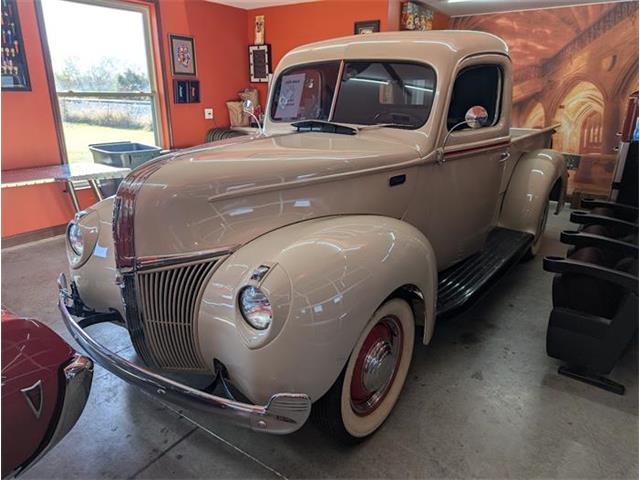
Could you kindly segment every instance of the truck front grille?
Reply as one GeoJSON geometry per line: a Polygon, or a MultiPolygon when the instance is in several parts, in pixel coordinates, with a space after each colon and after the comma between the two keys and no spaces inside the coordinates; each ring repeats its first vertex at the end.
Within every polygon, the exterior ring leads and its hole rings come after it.
{"type": "Polygon", "coordinates": [[[155,269],[149,269],[132,274],[124,286],[127,322],[133,344],[137,352],[148,365],[153,367],[174,370],[204,371],[210,369],[199,352],[197,333],[197,318],[199,303],[208,280],[213,272],[218,259],[208,260],[155,269]]]}

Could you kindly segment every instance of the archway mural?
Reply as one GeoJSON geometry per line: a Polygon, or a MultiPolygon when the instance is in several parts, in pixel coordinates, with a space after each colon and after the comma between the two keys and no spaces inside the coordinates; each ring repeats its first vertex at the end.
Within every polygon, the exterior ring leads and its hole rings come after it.
{"type": "Polygon", "coordinates": [[[559,103],[552,123],[559,123],[561,135],[557,136],[554,147],[562,151],[579,154],[586,153],[597,153],[601,151],[602,147],[604,100],[602,92],[591,82],[581,81],[572,88],[559,103]]]}
{"type": "Polygon", "coordinates": [[[598,194],[608,191],[611,179],[607,172],[614,170],[616,158],[614,150],[619,140],[615,133],[620,130],[628,95],[638,89],[638,1],[623,1],[567,7],[511,12],[452,18],[450,28],[485,31],[502,37],[509,46],[514,66],[513,126],[530,128],[561,123],[554,139],[554,147],[566,153],[570,167],[576,169],[570,177],[570,192],[575,187],[582,192],[598,194]]]}
{"type": "Polygon", "coordinates": [[[520,126],[527,128],[543,128],[546,124],[545,111],[544,107],[541,102],[536,102],[530,110],[528,114],[520,126]]]}

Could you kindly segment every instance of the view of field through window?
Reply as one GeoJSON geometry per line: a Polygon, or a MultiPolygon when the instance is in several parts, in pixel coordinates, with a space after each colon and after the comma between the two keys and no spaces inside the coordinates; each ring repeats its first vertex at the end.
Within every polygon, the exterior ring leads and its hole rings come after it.
{"type": "Polygon", "coordinates": [[[152,145],[157,143],[153,94],[148,65],[148,51],[145,36],[145,18],[143,12],[80,3],[64,0],[50,0],[42,3],[60,111],[62,119],[68,162],[94,161],[89,146],[93,144],[128,141],[152,145]],[[70,23],[78,27],[73,29],[67,28],[70,23]]]}

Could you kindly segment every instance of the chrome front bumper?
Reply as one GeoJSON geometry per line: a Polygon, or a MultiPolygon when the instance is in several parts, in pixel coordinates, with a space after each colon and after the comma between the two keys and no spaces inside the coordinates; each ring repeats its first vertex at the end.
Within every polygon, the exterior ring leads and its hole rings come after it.
{"type": "Polygon", "coordinates": [[[311,409],[311,400],[306,394],[279,393],[272,396],[265,406],[253,405],[209,394],[157,374],[146,368],[134,364],[110,351],[89,336],[68,311],[67,304],[70,295],[66,288],[66,281],[62,275],[58,281],[59,295],[58,306],[68,330],[85,352],[104,368],[129,383],[158,398],[182,407],[203,411],[235,424],[257,431],[279,434],[287,434],[298,430],[308,419],[311,409]]]}

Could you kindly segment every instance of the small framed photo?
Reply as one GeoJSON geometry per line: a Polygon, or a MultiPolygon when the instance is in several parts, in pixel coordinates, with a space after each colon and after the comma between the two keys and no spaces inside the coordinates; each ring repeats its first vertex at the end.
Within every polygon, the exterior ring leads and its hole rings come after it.
{"type": "Polygon", "coordinates": [[[177,104],[181,104],[190,103],[190,98],[189,94],[190,92],[189,81],[185,80],[174,80],[174,102],[177,104]]]}
{"type": "Polygon", "coordinates": [[[354,34],[358,35],[363,34],[367,34],[376,32],[380,32],[380,20],[369,20],[363,21],[355,22],[354,27],[354,34]]]}
{"type": "Polygon", "coordinates": [[[261,45],[249,45],[250,82],[255,83],[268,83],[271,72],[271,53],[269,44],[265,44],[261,45]]]}
{"type": "Polygon", "coordinates": [[[196,76],[196,63],[194,39],[191,37],[169,34],[170,39],[172,72],[174,76],[196,76]]]}
{"type": "Polygon", "coordinates": [[[199,80],[188,80],[189,93],[188,91],[189,97],[189,103],[200,103],[200,84],[199,80]]]}

